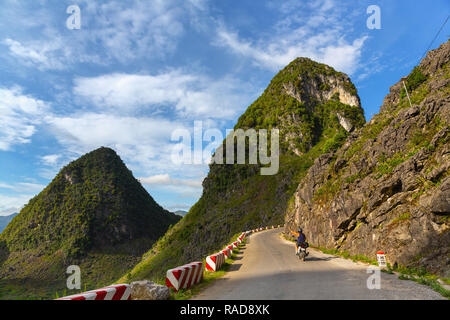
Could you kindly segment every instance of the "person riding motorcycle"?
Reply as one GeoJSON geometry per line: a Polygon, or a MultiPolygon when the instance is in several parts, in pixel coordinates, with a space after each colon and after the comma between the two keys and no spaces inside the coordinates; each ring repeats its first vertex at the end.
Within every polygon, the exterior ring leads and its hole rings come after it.
{"type": "MultiPolygon", "coordinates": [[[[306,237],[304,233],[303,232],[302,228],[300,228],[299,227],[298,232],[295,232],[291,231],[292,234],[298,237],[296,243],[295,247],[296,251],[295,251],[297,256],[298,254],[298,247],[305,243],[306,243],[306,237]]],[[[307,256],[310,253],[306,253],[307,256]]]]}

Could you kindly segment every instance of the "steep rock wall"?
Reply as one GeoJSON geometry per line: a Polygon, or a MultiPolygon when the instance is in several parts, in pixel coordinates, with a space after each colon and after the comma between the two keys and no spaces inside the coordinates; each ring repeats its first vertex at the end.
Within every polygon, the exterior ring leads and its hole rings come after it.
{"type": "Polygon", "coordinates": [[[404,81],[410,92],[412,108],[409,104],[402,80],[393,86],[384,101],[380,113],[362,128],[352,133],[338,152],[325,154],[318,158],[298,187],[286,213],[286,231],[302,226],[311,244],[321,247],[336,248],[352,255],[363,255],[374,260],[377,250],[386,251],[389,263],[407,266],[424,267],[427,271],[450,277],[450,226],[449,222],[450,206],[450,147],[448,140],[450,113],[450,79],[449,75],[450,43],[448,42],[430,52],[420,65],[404,81]]]}

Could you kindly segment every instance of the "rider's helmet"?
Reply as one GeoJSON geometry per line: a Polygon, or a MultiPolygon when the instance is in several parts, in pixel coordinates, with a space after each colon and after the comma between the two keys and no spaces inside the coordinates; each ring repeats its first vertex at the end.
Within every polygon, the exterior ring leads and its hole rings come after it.
{"type": "Polygon", "coordinates": [[[302,228],[299,228],[298,231],[298,233],[302,233],[302,228]]]}

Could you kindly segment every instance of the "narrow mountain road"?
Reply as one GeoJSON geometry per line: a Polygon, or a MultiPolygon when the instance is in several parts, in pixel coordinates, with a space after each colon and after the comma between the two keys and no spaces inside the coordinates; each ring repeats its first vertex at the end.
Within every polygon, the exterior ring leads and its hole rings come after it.
{"type": "Polygon", "coordinates": [[[295,254],[294,244],[280,237],[281,229],[276,229],[253,234],[247,240],[247,244],[242,250],[226,275],[215,282],[192,299],[195,300],[235,300],[256,299],[279,300],[292,299],[296,300],[305,299],[444,299],[441,295],[430,288],[411,281],[399,280],[397,276],[380,272],[381,276],[380,289],[368,289],[367,280],[374,273],[367,273],[368,265],[357,263],[335,256],[324,254],[316,250],[309,249],[310,253],[305,262],[299,260],[295,254]]]}

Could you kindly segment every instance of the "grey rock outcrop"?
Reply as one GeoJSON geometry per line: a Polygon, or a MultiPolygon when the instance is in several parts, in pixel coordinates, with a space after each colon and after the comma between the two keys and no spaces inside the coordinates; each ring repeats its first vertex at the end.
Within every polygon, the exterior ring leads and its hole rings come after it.
{"type": "Polygon", "coordinates": [[[340,124],[347,132],[351,132],[352,131],[354,127],[353,125],[349,120],[344,117],[343,117],[339,112],[335,114],[337,115],[340,124]]]}
{"type": "Polygon", "coordinates": [[[131,300],[168,300],[170,296],[170,292],[168,287],[161,285],[155,283],[147,280],[131,282],[131,300]]]}
{"type": "MultiPolygon", "coordinates": [[[[292,83],[283,84],[285,93],[294,98],[301,103],[308,102],[315,100],[321,102],[325,102],[331,99],[332,96],[338,93],[339,99],[340,102],[354,107],[360,107],[360,100],[356,92],[351,92],[348,88],[348,84],[351,83],[350,79],[346,74],[341,73],[337,74],[318,74],[316,79],[311,77],[305,78],[299,77],[298,81],[302,82],[301,91],[292,83]]],[[[330,69],[332,68],[326,66],[330,69]]]]}
{"type": "MultiPolygon", "coordinates": [[[[320,112],[318,106],[325,104],[333,99],[345,105],[360,111],[363,113],[359,97],[356,89],[351,81],[349,76],[341,72],[338,72],[329,66],[325,65],[321,65],[320,69],[305,73],[301,73],[294,79],[290,81],[282,83],[282,93],[296,100],[306,108],[314,112],[320,112]]],[[[285,141],[288,145],[288,149],[300,157],[304,153],[296,147],[296,143],[305,139],[305,133],[300,130],[294,130],[295,127],[301,127],[303,121],[302,115],[294,112],[285,115],[277,117],[278,127],[285,141]]],[[[344,111],[340,112],[333,112],[338,119],[339,123],[347,132],[351,132],[357,126],[356,120],[345,116],[344,111]]],[[[309,65],[312,63],[308,58],[298,58],[293,63],[309,65]]],[[[313,146],[316,141],[311,141],[310,145],[306,149],[306,151],[313,146]]],[[[316,136],[313,140],[318,139],[316,136]]]]}

